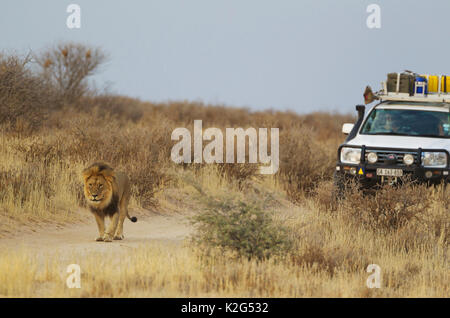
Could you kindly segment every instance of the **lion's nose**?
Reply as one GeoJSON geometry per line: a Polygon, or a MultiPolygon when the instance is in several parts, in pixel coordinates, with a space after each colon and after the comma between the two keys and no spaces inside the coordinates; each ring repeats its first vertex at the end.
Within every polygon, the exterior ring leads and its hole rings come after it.
{"type": "Polygon", "coordinates": [[[96,194],[92,194],[92,195],[94,199],[98,196],[96,194]]]}

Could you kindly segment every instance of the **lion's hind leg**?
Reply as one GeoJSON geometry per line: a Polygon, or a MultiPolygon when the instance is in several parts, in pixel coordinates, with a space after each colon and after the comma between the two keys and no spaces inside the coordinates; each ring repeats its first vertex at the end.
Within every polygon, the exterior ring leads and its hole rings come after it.
{"type": "Polygon", "coordinates": [[[114,240],[120,240],[124,239],[123,230],[123,225],[126,215],[126,213],[124,216],[122,212],[121,212],[119,216],[119,220],[117,229],[116,233],[114,237],[114,240]]]}
{"type": "Polygon", "coordinates": [[[128,191],[127,191],[122,198],[119,209],[119,221],[116,233],[114,237],[115,240],[121,240],[124,238],[123,231],[123,225],[124,221],[128,214],[128,205],[130,197],[130,195],[128,191]]]}

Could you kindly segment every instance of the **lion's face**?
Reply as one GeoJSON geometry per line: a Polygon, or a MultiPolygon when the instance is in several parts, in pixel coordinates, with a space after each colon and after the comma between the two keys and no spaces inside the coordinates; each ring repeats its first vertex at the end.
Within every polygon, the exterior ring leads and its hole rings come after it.
{"type": "Polygon", "coordinates": [[[89,204],[94,205],[100,205],[101,203],[105,203],[110,201],[112,194],[112,188],[109,182],[101,175],[93,175],[86,179],[84,187],[84,192],[89,204]]]}

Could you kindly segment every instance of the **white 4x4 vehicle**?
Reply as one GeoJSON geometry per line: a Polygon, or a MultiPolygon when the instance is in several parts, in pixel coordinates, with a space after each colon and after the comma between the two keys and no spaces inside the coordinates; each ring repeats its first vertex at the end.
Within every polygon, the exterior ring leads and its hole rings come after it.
{"type": "Polygon", "coordinates": [[[365,115],[365,106],[357,105],[358,119],[355,124],[344,124],[342,132],[349,135],[338,151],[338,160],[335,173],[335,185],[341,194],[342,188],[349,179],[356,179],[360,185],[365,188],[387,182],[394,183],[401,180],[405,176],[409,176],[413,180],[430,183],[450,182],[450,102],[445,99],[430,101],[426,98],[387,98],[376,105],[365,115]]]}

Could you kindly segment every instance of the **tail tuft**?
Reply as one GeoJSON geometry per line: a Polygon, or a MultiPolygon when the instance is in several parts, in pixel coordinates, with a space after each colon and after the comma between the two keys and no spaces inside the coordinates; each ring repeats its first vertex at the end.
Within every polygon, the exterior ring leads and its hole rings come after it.
{"type": "Polygon", "coordinates": [[[133,222],[137,222],[137,217],[133,216],[134,217],[130,217],[130,221],[133,222]]]}

